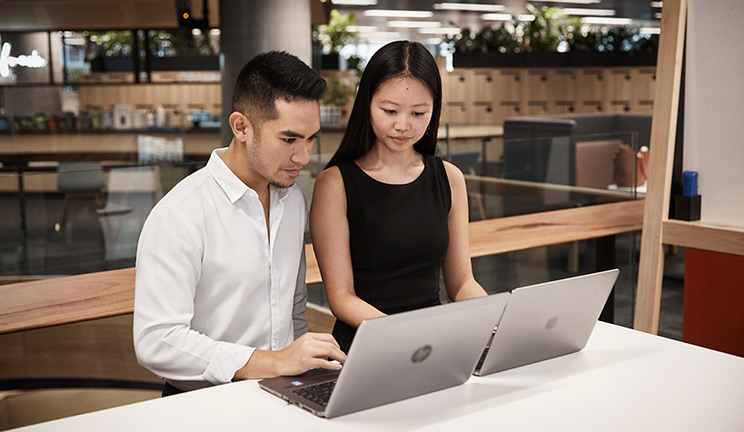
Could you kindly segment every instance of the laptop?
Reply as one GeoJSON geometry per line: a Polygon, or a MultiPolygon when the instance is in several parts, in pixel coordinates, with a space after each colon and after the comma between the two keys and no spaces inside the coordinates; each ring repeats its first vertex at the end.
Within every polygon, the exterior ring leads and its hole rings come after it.
{"type": "Polygon", "coordinates": [[[514,289],[511,293],[508,304],[487,348],[485,354],[475,371],[475,375],[482,376],[583,350],[587,342],[619,274],[618,268],[514,289]]]}
{"type": "Polygon", "coordinates": [[[358,329],[344,365],[340,371],[315,369],[299,376],[270,378],[258,381],[261,388],[320,417],[331,418],[406,399],[462,384],[471,376],[494,327],[500,318],[509,297],[509,292],[421,309],[363,321],[358,329]]]}

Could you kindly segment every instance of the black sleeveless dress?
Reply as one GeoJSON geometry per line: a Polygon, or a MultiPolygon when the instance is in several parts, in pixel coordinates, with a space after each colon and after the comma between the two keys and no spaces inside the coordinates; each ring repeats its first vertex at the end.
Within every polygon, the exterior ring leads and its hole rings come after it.
{"type": "MultiPolygon", "coordinates": [[[[384,313],[391,314],[440,304],[439,295],[439,280],[441,265],[447,250],[449,241],[448,214],[451,207],[451,190],[442,160],[435,156],[425,156],[425,167],[419,177],[410,183],[399,185],[382,183],[369,176],[353,161],[338,164],[344,182],[347,205],[347,216],[350,232],[350,249],[356,295],[384,313]]],[[[332,333],[343,350],[347,353],[357,329],[337,320],[332,333]]]]}

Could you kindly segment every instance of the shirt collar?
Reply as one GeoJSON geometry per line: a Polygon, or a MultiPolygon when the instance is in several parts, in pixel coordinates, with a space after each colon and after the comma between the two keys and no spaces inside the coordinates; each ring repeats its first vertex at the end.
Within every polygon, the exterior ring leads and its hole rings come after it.
{"type": "MultiPolygon", "coordinates": [[[[207,163],[206,168],[225,192],[228,197],[233,204],[247,193],[257,199],[258,195],[254,190],[250,188],[237,177],[224,162],[221,157],[228,148],[224,147],[213,150],[207,163]]],[[[270,185],[272,191],[272,195],[282,201],[287,197],[290,188],[280,188],[270,185]]]]}

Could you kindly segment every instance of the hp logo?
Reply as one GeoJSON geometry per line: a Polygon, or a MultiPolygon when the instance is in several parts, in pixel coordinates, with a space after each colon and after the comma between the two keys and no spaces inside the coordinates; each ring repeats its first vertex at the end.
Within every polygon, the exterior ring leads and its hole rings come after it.
{"type": "Polygon", "coordinates": [[[432,347],[428,344],[417,349],[412,355],[411,360],[414,363],[418,363],[423,362],[427,358],[428,358],[432,351],[432,347]]]}

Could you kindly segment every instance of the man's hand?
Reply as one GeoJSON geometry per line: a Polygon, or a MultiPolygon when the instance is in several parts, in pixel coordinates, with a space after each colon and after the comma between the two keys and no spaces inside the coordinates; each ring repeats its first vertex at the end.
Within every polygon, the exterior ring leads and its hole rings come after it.
{"type": "Polygon", "coordinates": [[[338,370],[346,359],[346,355],[341,350],[338,344],[330,334],[324,333],[306,333],[285,348],[278,351],[269,351],[255,350],[252,356],[246,365],[235,373],[234,380],[245,379],[254,379],[288,375],[298,375],[314,368],[320,368],[338,370]]]}

